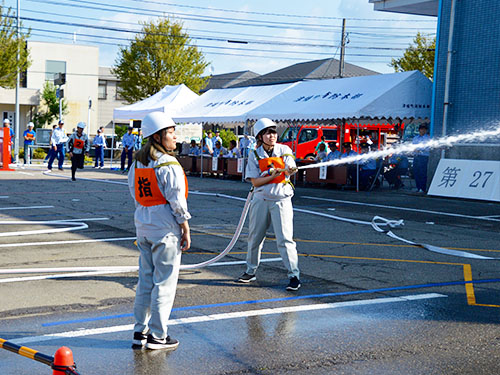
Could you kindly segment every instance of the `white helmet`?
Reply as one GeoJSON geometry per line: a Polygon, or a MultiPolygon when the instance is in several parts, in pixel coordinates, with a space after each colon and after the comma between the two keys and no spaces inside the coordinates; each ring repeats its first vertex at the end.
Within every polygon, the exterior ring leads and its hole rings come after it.
{"type": "Polygon", "coordinates": [[[85,129],[84,128],[86,127],[86,123],[84,122],[80,122],[77,124],[77,128],[85,129]]]}
{"type": "Polygon", "coordinates": [[[34,127],[34,123],[33,122],[29,122],[27,126],[30,127],[34,127]]]}
{"type": "Polygon", "coordinates": [[[268,118],[260,118],[254,125],[254,134],[256,138],[258,134],[264,130],[271,127],[277,127],[276,123],[270,119],[268,118]]]}
{"type": "Polygon", "coordinates": [[[176,126],[175,122],[168,115],[163,112],[151,112],[143,119],[141,127],[144,139],[150,136],[163,129],[176,126]]]}
{"type": "Polygon", "coordinates": [[[4,124],[10,124],[10,120],[7,118],[6,117],[3,121],[4,124]]]}

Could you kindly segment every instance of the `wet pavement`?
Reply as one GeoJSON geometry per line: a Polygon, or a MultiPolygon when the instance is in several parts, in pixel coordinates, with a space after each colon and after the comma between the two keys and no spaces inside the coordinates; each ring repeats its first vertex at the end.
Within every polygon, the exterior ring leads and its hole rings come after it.
{"type": "MultiPolygon", "coordinates": [[[[302,288],[297,292],[286,292],[286,271],[278,256],[271,227],[263,252],[263,260],[254,283],[245,286],[234,281],[244,270],[247,226],[230,254],[212,267],[182,271],[168,333],[181,342],[176,352],[131,350],[132,309],[138,253],[134,245],[133,206],[123,174],[114,171],[86,169],[71,183],[68,171],[47,176],[36,168],[0,173],[0,222],[19,220],[31,221],[68,220],[87,223],[88,228],[62,232],[0,237],[0,268],[68,268],[63,272],[0,274],[0,337],[52,356],[61,345],[72,349],[79,374],[377,374],[491,374],[500,371],[499,350],[500,273],[498,260],[478,260],[435,253],[376,232],[369,224],[374,216],[404,221],[404,226],[392,230],[403,239],[491,257],[500,257],[500,204],[417,195],[406,189],[395,191],[384,188],[367,193],[321,187],[297,187],[294,201],[294,231],[299,254],[302,288]],[[82,273],[69,271],[78,267],[104,267],[128,266],[132,271],[82,273]]],[[[183,255],[183,263],[197,263],[210,259],[227,246],[235,230],[244,202],[229,197],[246,198],[250,186],[242,181],[189,177],[192,249],[183,255]],[[198,193],[219,193],[227,196],[202,195],[198,193]]],[[[50,374],[48,366],[0,349],[0,374],[50,374]]],[[[0,233],[65,228],[65,224],[30,224],[1,226],[0,233]]]]}

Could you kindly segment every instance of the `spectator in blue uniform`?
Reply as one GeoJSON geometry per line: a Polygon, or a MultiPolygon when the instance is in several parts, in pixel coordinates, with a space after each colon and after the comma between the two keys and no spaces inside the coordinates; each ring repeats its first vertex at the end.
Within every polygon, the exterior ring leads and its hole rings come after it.
{"type": "MultiPolygon", "coordinates": [[[[375,159],[367,159],[359,162],[359,188],[362,190],[367,190],[370,185],[372,180],[376,173],[377,164],[375,159]]],[[[361,154],[365,154],[369,152],[369,147],[368,143],[363,143],[359,146],[361,146],[361,154]]]]}
{"type": "MultiPolygon", "coordinates": [[[[414,154],[413,169],[413,173],[414,173],[417,191],[418,193],[425,194],[427,187],[427,168],[429,157],[429,148],[423,148],[418,150],[414,154]]],[[[427,133],[427,125],[421,124],[419,127],[419,134],[414,137],[412,141],[413,144],[422,144],[426,143],[430,141],[430,137],[427,133]]]]}
{"type": "Polygon", "coordinates": [[[330,142],[328,146],[330,151],[327,156],[325,160],[325,161],[329,161],[333,160],[340,159],[342,155],[340,151],[338,149],[335,142],[330,142]]]}
{"type": "Polygon", "coordinates": [[[24,153],[23,157],[24,161],[24,164],[27,164],[27,160],[29,160],[30,165],[32,157],[31,154],[32,149],[29,146],[33,145],[36,135],[34,131],[34,126],[33,122],[29,122],[28,125],[28,129],[24,131],[23,135],[24,139],[24,153]]]}
{"type": "Polygon", "coordinates": [[[136,138],[133,133],[132,135],[133,127],[129,125],[127,133],[123,136],[122,140],[122,144],[123,148],[121,156],[121,171],[123,172],[128,171],[132,163],[132,159],[135,143],[136,145],[136,138]],[[128,162],[126,170],[125,168],[125,161],[128,157],[128,162]]]}
{"type": "Polygon", "coordinates": [[[105,139],[102,133],[102,129],[98,129],[97,134],[94,139],[92,144],[95,148],[95,163],[94,168],[104,169],[104,150],[106,147],[105,139]]]}

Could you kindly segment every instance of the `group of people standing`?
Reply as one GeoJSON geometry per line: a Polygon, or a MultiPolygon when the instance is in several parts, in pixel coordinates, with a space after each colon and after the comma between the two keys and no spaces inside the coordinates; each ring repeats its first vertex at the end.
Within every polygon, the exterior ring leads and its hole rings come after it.
{"type": "MultiPolygon", "coordinates": [[[[342,143],[345,152],[341,153],[337,147],[336,142],[328,142],[329,153],[326,147],[325,137],[322,137],[315,150],[316,153],[315,162],[324,162],[337,159],[341,159],[369,152],[371,145],[367,142],[363,142],[359,144],[360,153],[353,151],[351,143],[347,142],[342,143]]],[[[359,184],[361,191],[366,189],[371,185],[371,180],[376,174],[378,165],[376,159],[369,159],[354,163],[348,164],[348,174],[351,184],[356,184],[357,175],[359,178],[359,184]]],[[[387,159],[388,168],[383,173],[384,177],[396,190],[404,186],[401,180],[401,176],[408,173],[409,165],[408,157],[404,154],[400,153],[389,155],[387,159]]],[[[424,148],[414,152],[413,157],[413,173],[415,180],[417,193],[424,194],[427,188],[427,169],[429,157],[429,150],[424,148]]],[[[426,124],[419,125],[419,133],[412,140],[413,144],[425,143],[430,141],[430,137],[427,133],[428,128],[426,124]]]]}
{"type": "Polygon", "coordinates": [[[85,155],[88,155],[90,149],[90,145],[88,136],[84,131],[87,123],[81,122],[78,123],[74,132],[68,137],[64,129],[64,121],[60,120],[57,127],[54,127],[51,135],[49,152],[47,156],[48,162],[46,174],[51,173],[54,160],[58,158],[58,169],[62,171],[66,150],[71,158],[71,180],[76,182],[76,169],[83,169],[85,155]]]}
{"type": "Polygon", "coordinates": [[[214,136],[211,130],[207,130],[206,137],[201,140],[201,144],[199,147],[194,139],[190,142],[188,154],[192,156],[197,156],[204,155],[214,157],[235,158],[248,157],[249,151],[250,150],[255,148],[255,138],[251,137],[246,133],[240,140],[239,143],[235,140],[230,140],[228,148],[225,148],[221,137],[219,131],[216,131],[214,136]]]}

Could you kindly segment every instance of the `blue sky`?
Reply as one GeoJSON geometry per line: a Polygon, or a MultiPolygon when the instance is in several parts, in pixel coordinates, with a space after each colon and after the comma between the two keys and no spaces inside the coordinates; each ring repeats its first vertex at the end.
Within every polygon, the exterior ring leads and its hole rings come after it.
{"type": "MultiPolygon", "coordinates": [[[[339,58],[342,19],[346,18],[347,45],[345,61],[383,73],[394,72],[388,65],[392,58],[400,57],[419,31],[434,37],[436,30],[436,18],[374,11],[368,0],[321,0],[311,1],[285,0],[261,0],[243,1],[233,0],[189,1],[167,0],[21,0],[21,15],[24,25],[32,28],[31,40],[65,43],[89,44],[100,47],[100,66],[110,66],[114,64],[120,45],[127,45],[129,40],[140,28],[138,22],[165,16],[181,21],[192,40],[204,53],[207,61],[211,63],[206,73],[220,74],[236,71],[250,70],[262,74],[300,62],[331,57],[339,58]]],[[[16,0],[6,0],[4,6],[16,8],[16,0]]]]}

